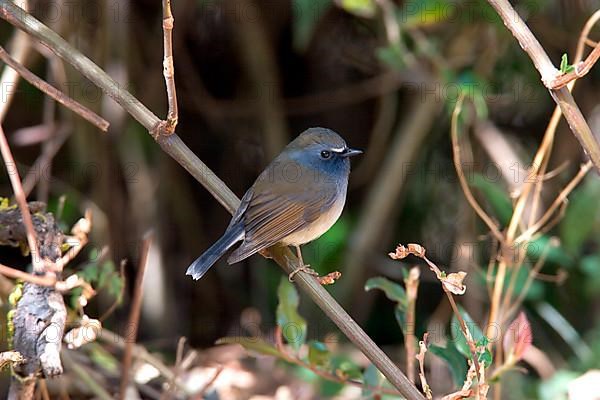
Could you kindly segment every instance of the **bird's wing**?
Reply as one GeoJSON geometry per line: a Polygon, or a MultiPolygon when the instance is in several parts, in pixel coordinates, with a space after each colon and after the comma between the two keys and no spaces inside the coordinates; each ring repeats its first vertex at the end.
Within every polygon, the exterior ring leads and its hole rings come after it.
{"type": "Polygon", "coordinates": [[[242,218],[244,222],[245,234],[244,242],[231,255],[227,260],[231,264],[240,261],[261,250],[276,244],[292,233],[297,231],[314,221],[334,204],[336,197],[334,192],[327,190],[316,193],[307,189],[299,193],[294,193],[294,196],[286,195],[261,194],[253,193],[242,218]]]}

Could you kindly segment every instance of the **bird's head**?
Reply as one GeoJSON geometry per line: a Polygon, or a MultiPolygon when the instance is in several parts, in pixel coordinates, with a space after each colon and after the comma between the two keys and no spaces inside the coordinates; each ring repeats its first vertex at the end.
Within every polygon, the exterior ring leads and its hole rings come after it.
{"type": "Polygon", "coordinates": [[[316,169],[328,175],[338,175],[343,176],[349,174],[350,163],[349,158],[362,153],[362,151],[348,147],[346,143],[342,137],[332,130],[318,127],[308,129],[302,133],[293,141],[289,144],[287,149],[294,160],[302,164],[316,169]]]}

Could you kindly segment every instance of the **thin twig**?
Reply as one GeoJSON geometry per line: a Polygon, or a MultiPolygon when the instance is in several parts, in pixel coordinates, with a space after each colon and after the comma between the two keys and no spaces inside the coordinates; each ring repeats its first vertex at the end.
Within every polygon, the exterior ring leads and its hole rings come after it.
{"type": "Polygon", "coordinates": [[[458,118],[462,110],[462,106],[465,97],[462,93],[457,102],[452,115],[451,135],[453,152],[453,159],[462,190],[467,200],[473,209],[489,228],[494,236],[498,241],[503,242],[503,236],[497,226],[490,217],[479,204],[472,193],[463,170],[461,161],[460,148],[458,141],[458,118]]]}
{"type": "Polygon", "coordinates": [[[58,102],[71,110],[104,132],[108,129],[109,123],[104,119],[91,110],[71,98],[31,72],[25,67],[10,56],[6,50],[0,46],[0,59],[9,66],[15,70],[27,81],[38,89],[54,99],[58,102]]]}
{"type": "Polygon", "coordinates": [[[121,399],[125,399],[126,390],[129,384],[130,371],[132,358],[132,351],[137,335],[141,306],[143,286],[142,285],[145,272],[148,262],[149,249],[152,244],[152,233],[148,233],[143,240],[138,268],[130,311],[128,320],[129,336],[126,340],[125,348],[122,363],[122,373],[119,393],[121,399]]]}
{"type": "Polygon", "coordinates": [[[163,73],[166,86],[168,105],[168,111],[165,129],[165,134],[169,135],[174,133],[178,122],[178,108],[176,90],[174,76],[175,73],[174,68],[173,54],[172,33],[174,25],[174,18],[171,9],[171,0],[163,0],[162,4],[163,14],[162,26],[163,28],[163,45],[164,49],[163,68],[163,73]]]}
{"type": "Polygon", "coordinates": [[[42,273],[45,269],[44,263],[40,256],[36,235],[26,198],[15,162],[2,126],[0,124],[0,149],[13,189],[16,200],[19,206],[27,233],[27,239],[32,259],[33,268],[35,272],[42,273]]]}
{"type": "Polygon", "coordinates": [[[415,335],[415,330],[416,316],[415,311],[418,292],[420,271],[418,267],[414,267],[409,270],[408,276],[405,280],[405,284],[407,297],[406,326],[405,348],[406,350],[406,366],[407,376],[410,381],[414,383],[415,381],[415,371],[416,349],[417,339],[415,335]]]}

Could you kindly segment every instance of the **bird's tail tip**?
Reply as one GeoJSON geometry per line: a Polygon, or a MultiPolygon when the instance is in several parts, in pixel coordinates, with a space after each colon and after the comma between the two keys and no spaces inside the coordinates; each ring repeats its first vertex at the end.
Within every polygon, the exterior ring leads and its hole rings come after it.
{"type": "Polygon", "coordinates": [[[191,276],[193,280],[199,280],[205,274],[206,270],[201,268],[200,269],[198,265],[195,261],[193,264],[189,266],[186,272],[186,276],[191,276]]]}

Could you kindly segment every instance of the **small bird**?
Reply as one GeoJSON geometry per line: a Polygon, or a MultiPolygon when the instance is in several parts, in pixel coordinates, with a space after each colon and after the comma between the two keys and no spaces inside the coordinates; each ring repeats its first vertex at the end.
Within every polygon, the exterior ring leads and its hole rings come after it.
{"type": "Polygon", "coordinates": [[[301,265],[288,276],[290,280],[300,271],[315,274],[303,261],[300,246],[316,239],[330,229],[340,216],[345,203],[350,167],[349,157],[361,154],[363,151],[349,148],[341,137],[330,129],[316,127],[307,129],[285,147],[283,151],[266,167],[243,197],[241,202],[223,236],[190,265],[186,273],[196,280],[201,278],[220,257],[238,242],[242,242],[238,248],[234,250],[227,260],[229,264],[236,263],[260,251],[276,244],[291,245],[295,247],[301,265]]]}

